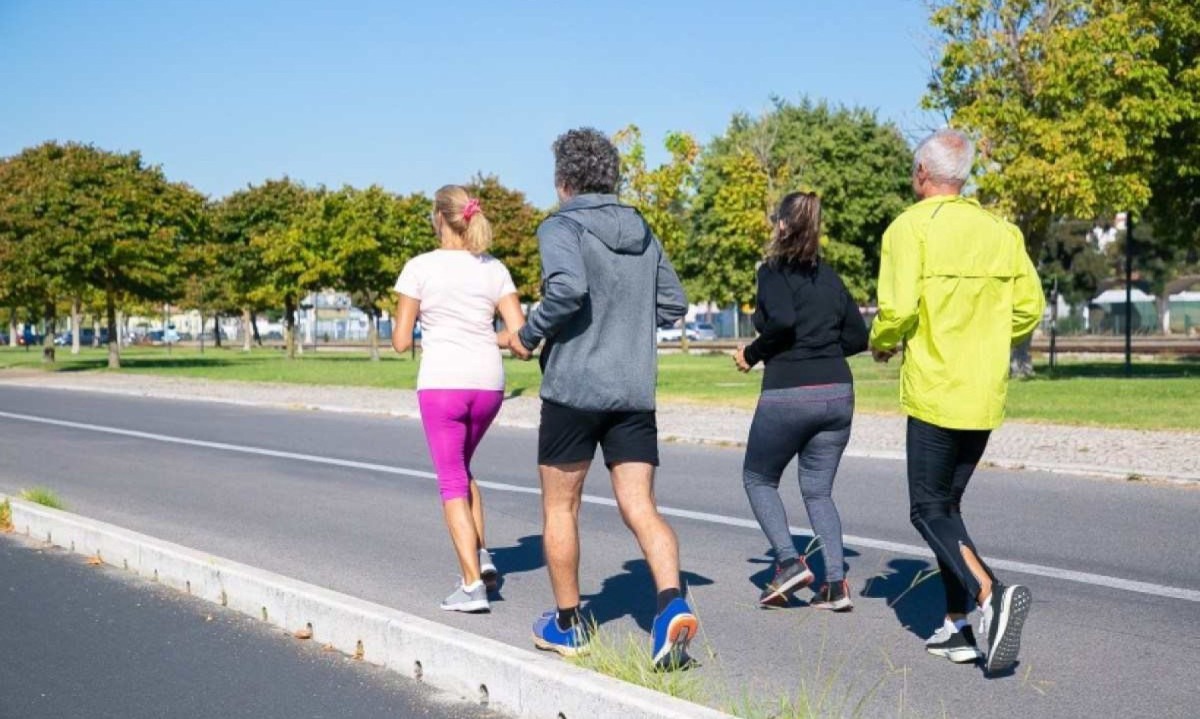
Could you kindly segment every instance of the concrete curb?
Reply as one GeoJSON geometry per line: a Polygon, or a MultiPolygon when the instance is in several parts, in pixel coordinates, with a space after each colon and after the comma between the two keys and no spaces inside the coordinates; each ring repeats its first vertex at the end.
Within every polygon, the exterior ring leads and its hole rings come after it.
{"type": "Polygon", "coordinates": [[[310,628],[313,640],[426,683],[443,691],[485,704],[488,708],[529,719],[730,719],[730,715],[585,670],[562,661],[432,622],[394,609],[84,517],[0,495],[0,501],[10,501],[14,531],[133,572],[183,592],[274,624],[289,632],[310,628]]]}
{"type": "MultiPolygon", "coordinates": [[[[41,383],[29,385],[19,382],[7,382],[0,378],[0,385],[7,385],[149,398],[212,403],[276,409],[298,409],[345,414],[357,414],[414,419],[420,419],[418,411],[382,410],[315,403],[290,403],[205,397],[183,392],[176,392],[103,387],[81,387],[69,384],[41,383]]],[[[1118,467],[987,457],[982,464],[1002,469],[1043,471],[1054,474],[1083,475],[1107,479],[1160,481],[1173,484],[1190,485],[1200,483],[1200,473],[1180,473],[1118,467]]],[[[688,444],[728,447],[745,447],[745,440],[677,434],[662,432],[659,437],[664,441],[688,444]]],[[[844,456],[858,458],[904,461],[905,453],[897,451],[848,448],[844,456]]],[[[536,429],[536,423],[505,420],[502,414],[495,425],[520,429],[536,429]]]]}

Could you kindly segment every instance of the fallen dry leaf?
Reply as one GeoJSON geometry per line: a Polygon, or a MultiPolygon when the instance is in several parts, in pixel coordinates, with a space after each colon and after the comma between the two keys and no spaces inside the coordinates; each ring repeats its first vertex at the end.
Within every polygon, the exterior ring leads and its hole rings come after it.
{"type": "Polygon", "coordinates": [[[86,561],[87,565],[92,566],[99,566],[105,563],[103,561],[98,555],[88,556],[88,558],[86,561]]]}
{"type": "Polygon", "coordinates": [[[307,640],[313,638],[313,633],[311,628],[305,627],[294,632],[293,635],[296,639],[307,640]]]}
{"type": "Polygon", "coordinates": [[[339,651],[330,643],[328,643],[322,646],[322,651],[327,652],[335,652],[339,651]]]}

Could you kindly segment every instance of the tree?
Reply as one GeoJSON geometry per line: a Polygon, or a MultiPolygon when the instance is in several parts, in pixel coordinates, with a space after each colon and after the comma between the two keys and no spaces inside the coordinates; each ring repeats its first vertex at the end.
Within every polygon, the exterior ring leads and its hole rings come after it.
{"type": "MultiPolygon", "coordinates": [[[[696,161],[700,150],[699,145],[691,135],[679,132],[668,133],[663,144],[671,157],[667,162],[653,169],[646,167],[645,150],[640,129],[635,125],[630,125],[615,134],[614,140],[621,152],[620,176],[621,180],[620,195],[622,200],[637,208],[652,230],[662,243],[666,254],[681,273],[681,279],[691,292],[696,286],[689,273],[690,203],[696,161]]],[[[685,354],[689,348],[688,334],[684,331],[681,335],[682,347],[685,354]]]]}
{"type": "Polygon", "coordinates": [[[217,204],[206,202],[194,236],[182,249],[181,260],[185,269],[185,277],[179,304],[185,308],[197,310],[200,315],[200,347],[203,352],[205,327],[208,318],[212,317],[214,324],[214,341],[217,347],[221,345],[220,317],[222,313],[231,311],[237,307],[230,275],[224,264],[227,254],[225,239],[215,228],[217,204]]]}
{"type": "Polygon", "coordinates": [[[310,292],[332,284],[337,272],[329,254],[328,237],[322,230],[337,212],[338,203],[326,200],[327,192],[322,188],[311,190],[284,182],[273,186],[274,193],[266,198],[274,202],[268,207],[277,212],[274,223],[250,237],[249,247],[262,271],[263,284],[250,296],[275,298],[284,308],[287,359],[295,359],[297,345],[296,330],[296,313],[300,300],[310,292]]]}
{"type": "Polygon", "coordinates": [[[522,301],[529,302],[535,301],[539,295],[541,278],[536,229],[547,214],[528,202],[524,193],[504,186],[496,176],[479,174],[466,187],[470,195],[480,199],[482,209],[492,225],[494,238],[491,254],[503,262],[509,271],[522,301]]]}
{"type": "Polygon", "coordinates": [[[370,354],[372,361],[379,361],[378,324],[383,311],[391,306],[392,288],[402,267],[411,257],[434,248],[436,243],[429,220],[430,202],[422,195],[399,199],[376,185],[363,190],[346,187],[337,192],[324,195],[320,201],[325,206],[319,231],[325,235],[322,244],[326,249],[333,276],[332,283],[350,294],[354,304],[368,314],[370,354]]]}
{"type": "MultiPolygon", "coordinates": [[[[731,173],[730,168],[746,160],[730,158],[744,154],[756,163],[761,177],[751,183],[762,188],[762,198],[758,201],[764,220],[787,192],[812,191],[821,196],[824,255],[861,302],[872,293],[878,270],[880,239],[888,223],[911,202],[911,150],[894,124],[880,122],[872,110],[829,105],[803,97],[797,104],[775,97],[769,110],[757,118],[737,113],[724,135],[713,140],[700,160],[698,197],[710,197],[718,191],[712,184],[734,176],[750,179],[750,165],[731,173]]],[[[721,223],[716,217],[697,217],[698,224],[714,230],[721,223]]],[[[762,242],[769,236],[769,228],[758,236],[762,242]]],[[[697,199],[711,208],[711,201],[697,199]]]]}
{"type": "Polygon", "coordinates": [[[215,209],[214,224],[224,253],[223,270],[237,306],[243,310],[243,352],[251,349],[251,333],[257,340],[256,314],[283,304],[269,279],[262,253],[264,241],[253,242],[271,233],[278,235],[299,222],[309,199],[309,190],[285,176],[277,180],[269,180],[259,185],[252,185],[223,199],[215,209]]]}
{"type": "Polygon", "coordinates": [[[713,153],[702,162],[699,190],[695,199],[693,244],[685,254],[684,268],[698,296],[720,304],[752,302],[755,295],[755,275],[771,230],[768,218],[769,174],[748,150],[729,153],[713,153]]]}
{"type": "Polygon", "coordinates": [[[664,146],[671,157],[667,162],[653,169],[646,167],[645,150],[640,129],[635,125],[629,125],[614,136],[615,143],[621,151],[621,199],[639,210],[673,261],[683,264],[690,233],[689,200],[694,181],[693,175],[700,148],[695,139],[687,133],[671,132],[665,137],[664,146]]]}
{"type": "Polygon", "coordinates": [[[977,134],[982,152],[975,176],[980,199],[1010,216],[1025,235],[1034,256],[1038,256],[1053,221],[1066,217],[1086,218],[1126,209],[1141,212],[1151,197],[1150,176],[1157,159],[1155,146],[1182,114],[1185,103],[1171,85],[1170,72],[1154,58],[1164,41],[1152,18],[1132,0],[959,0],[935,5],[930,22],[941,35],[941,51],[924,105],[945,112],[951,123],[977,134]]]}
{"type": "Polygon", "coordinates": [[[120,367],[115,318],[117,304],[127,297],[150,301],[170,300],[180,292],[180,247],[196,232],[204,198],[187,186],[168,182],[159,167],[145,165],[139,153],[114,154],[88,145],[47,143],[23,152],[14,162],[16,189],[3,209],[6,226],[28,252],[17,252],[15,265],[27,281],[24,291],[40,295],[36,299],[44,303],[48,328],[52,330],[56,298],[65,294],[78,298],[79,287],[89,286],[104,293],[109,332],[109,367],[120,367]]]}

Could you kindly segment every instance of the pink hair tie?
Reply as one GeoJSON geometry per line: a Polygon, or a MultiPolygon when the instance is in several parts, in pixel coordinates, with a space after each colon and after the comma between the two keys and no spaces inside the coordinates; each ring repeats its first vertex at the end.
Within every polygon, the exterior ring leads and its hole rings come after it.
{"type": "Polygon", "coordinates": [[[462,211],[463,220],[469,222],[472,217],[480,212],[481,208],[479,200],[476,198],[471,198],[465,205],[462,211]]]}

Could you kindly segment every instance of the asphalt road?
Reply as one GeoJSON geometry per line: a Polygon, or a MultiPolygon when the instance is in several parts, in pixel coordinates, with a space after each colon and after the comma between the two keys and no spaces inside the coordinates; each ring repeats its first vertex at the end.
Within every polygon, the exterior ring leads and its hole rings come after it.
{"type": "MultiPolygon", "coordinates": [[[[758,611],[754,601],[771,565],[740,486],[740,450],[665,444],[657,496],[680,536],[686,578],[703,625],[701,674],[715,702],[749,697],[768,701],[806,689],[831,715],[989,717],[1196,716],[1195,655],[1200,646],[1200,557],[1195,550],[1200,520],[1200,488],[982,469],[969,489],[964,508],[976,542],[1006,580],[1030,585],[1035,600],[1018,669],[1010,677],[986,679],[977,668],[956,666],[924,654],[922,640],[941,620],[940,580],[917,581],[931,566],[909,521],[901,462],[845,459],[834,491],[847,535],[849,574],[857,607],[850,615],[828,615],[799,606],[783,611],[758,611]]],[[[529,625],[552,602],[542,563],[533,432],[496,427],[484,441],[476,461],[476,475],[496,485],[485,490],[490,545],[507,580],[490,616],[447,615],[436,606],[456,581],[455,562],[439,515],[437,494],[419,425],[413,421],[0,387],[0,414],[0,434],[0,491],[40,484],[58,490],[72,511],[363,597],[523,647],[529,646],[529,625]],[[79,425],[48,424],[30,416],[79,425]]],[[[648,572],[615,510],[603,502],[612,495],[606,479],[596,471],[585,490],[597,500],[583,507],[584,602],[608,632],[644,634],[654,608],[648,572]]],[[[793,526],[807,525],[793,480],[784,486],[793,526]]]]}
{"type": "Polygon", "coordinates": [[[93,719],[207,719],[213,717],[268,719],[378,719],[383,718],[482,719],[499,715],[434,692],[415,681],[297,640],[243,615],[174,592],[111,567],[88,567],[81,556],[43,547],[12,534],[0,537],[0,719],[62,719],[70,716],[93,719]]]}

